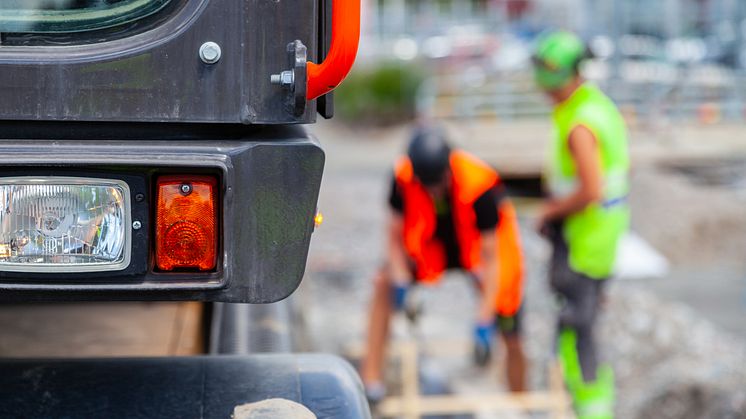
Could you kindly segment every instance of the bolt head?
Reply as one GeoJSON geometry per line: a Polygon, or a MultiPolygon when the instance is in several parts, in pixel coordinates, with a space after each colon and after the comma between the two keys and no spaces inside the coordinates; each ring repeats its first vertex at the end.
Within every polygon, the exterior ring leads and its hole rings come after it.
{"type": "Polygon", "coordinates": [[[189,184],[183,184],[181,185],[180,186],[180,190],[182,194],[187,195],[191,193],[192,191],[192,186],[189,184]]]}
{"type": "Polygon", "coordinates": [[[199,52],[200,57],[203,62],[207,64],[213,64],[217,62],[221,57],[221,48],[217,43],[209,41],[211,42],[206,42],[200,47],[199,52]]]}
{"type": "Polygon", "coordinates": [[[141,222],[136,220],[132,223],[132,227],[134,230],[138,230],[142,228],[142,224],[141,222]]]}
{"type": "Polygon", "coordinates": [[[281,84],[285,86],[293,85],[294,81],[294,73],[291,71],[283,71],[281,74],[281,84]]]}

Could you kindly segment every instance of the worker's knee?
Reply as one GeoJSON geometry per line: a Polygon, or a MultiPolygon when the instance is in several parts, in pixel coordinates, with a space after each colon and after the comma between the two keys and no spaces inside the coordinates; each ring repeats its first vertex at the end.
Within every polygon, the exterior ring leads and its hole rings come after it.
{"type": "Polygon", "coordinates": [[[374,287],[378,290],[386,290],[390,289],[392,282],[389,274],[386,268],[379,269],[374,278],[374,287]]]}
{"type": "Polygon", "coordinates": [[[394,282],[388,273],[388,270],[384,268],[379,271],[374,279],[375,300],[376,304],[397,310],[402,309],[407,292],[407,287],[394,282]]]}
{"type": "Polygon", "coordinates": [[[584,301],[567,301],[561,311],[559,318],[560,326],[572,328],[576,330],[587,330],[591,328],[595,320],[597,311],[595,301],[584,301]]]}
{"type": "Polygon", "coordinates": [[[560,326],[573,328],[577,330],[589,329],[593,324],[597,316],[599,308],[599,285],[598,281],[576,273],[569,271],[565,274],[560,274],[555,276],[560,279],[553,284],[554,289],[562,298],[563,305],[559,317],[560,326]]]}
{"type": "Polygon", "coordinates": [[[506,349],[509,354],[518,354],[522,353],[522,347],[521,336],[517,333],[511,333],[509,334],[503,334],[503,341],[505,345],[506,349]]]}

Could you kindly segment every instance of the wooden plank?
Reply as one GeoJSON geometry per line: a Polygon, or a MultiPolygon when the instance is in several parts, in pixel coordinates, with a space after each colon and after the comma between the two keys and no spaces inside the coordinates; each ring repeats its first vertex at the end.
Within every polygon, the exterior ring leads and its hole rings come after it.
{"type": "Polygon", "coordinates": [[[399,343],[399,355],[401,363],[402,393],[402,399],[404,408],[402,412],[407,419],[419,419],[420,407],[418,401],[420,395],[419,376],[418,353],[418,347],[416,342],[412,340],[408,340],[403,342],[399,343]]]}
{"type": "MultiPolygon", "coordinates": [[[[422,396],[418,397],[415,404],[418,415],[457,414],[477,413],[487,411],[518,411],[551,412],[560,409],[566,412],[569,408],[568,402],[554,392],[527,392],[525,393],[509,393],[474,395],[454,395],[422,396]]],[[[406,414],[408,418],[412,411],[408,410],[411,402],[402,397],[393,396],[382,400],[376,407],[376,413],[385,417],[394,417],[406,414]]]]}
{"type": "Polygon", "coordinates": [[[143,356],[192,355],[202,353],[201,338],[199,303],[147,302],[86,302],[77,303],[8,304],[0,306],[0,356],[9,357],[85,357],[108,356],[143,356]]]}
{"type": "MultiPolygon", "coordinates": [[[[408,419],[417,419],[424,415],[442,415],[508,411],[545,412],[550,414],[552,418],[567,419],[571,418],[571,404],[565,390],[559,367],[556,363],[551,363],[548,370],[549,380],[549,390],[517,393],[460,394],[452,395],[433,395],[423,396],[419,394],[418,356],[420,352],[436,357],[453,356],[463,356],[471,351],[471,341],[452,339],[428,340],[424,342],[409,340],[391,342],[388,351],[390,358],[399,358],[402,395],[387,397],[376,405],[376,413],[383,417],[404,417],[408,419]]],[[[344,354],[351,358],[363,357],[364,347],[360,342],[347,347],[344,354]]]]}
{"type": "Polygon", "coordinates": [[[550,363],[548,370],[549,386],[550,391],[560,399],[560,403],[556,409],[551,412],[551,417],[554,419],[568,419],[572,417],[568,412],[573,411],[567,406],[571,406],[571,402],[568,396],[565,388],[560,365],[556,360],[550,363]]]}
{"type": "MultiPolygon", "coordinates": [[[[420,351],[428,356],[439,357],[459,356],[470,355],[472,348],[472,344],[470,341],[461,339],[434,339],[416,343],[420,351]]],[[[347,345],[343,352],[345,356],[350,359],[359,359],[363,357],[365,350],[364,343],[357,342],[353,344],[347,345]]],[[[396,341],[389,344],[388,352],[390,357],[400,357],[403,345],[405,341],[396,341]]]]}
{"type": "Polygon", "coordinates": [[[202,303],[198,302],[181,302],[178,306],[172,331],[172,338],[169,347],[169,354],[176,356],[185,356],[197,354],[203,352],[204,348],[202,329],[202,303]]]}

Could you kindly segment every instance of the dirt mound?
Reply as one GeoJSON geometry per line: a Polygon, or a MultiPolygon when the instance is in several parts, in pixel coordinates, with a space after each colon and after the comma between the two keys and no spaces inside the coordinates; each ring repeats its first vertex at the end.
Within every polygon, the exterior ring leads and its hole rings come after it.
{"type": "Polygon", "coordinates": [[[632,211],[632,227],[667,256],[674,264],[701,265],[724,263],[746,266],[746,260],[743,256],[743,251],[746,247],[746,212],[744,208],[746,197],[737,191],[722,187],[704,186],[681,174],[649,166],[635,171],[632,180],[632,192],[630,196],[632,211]]]}

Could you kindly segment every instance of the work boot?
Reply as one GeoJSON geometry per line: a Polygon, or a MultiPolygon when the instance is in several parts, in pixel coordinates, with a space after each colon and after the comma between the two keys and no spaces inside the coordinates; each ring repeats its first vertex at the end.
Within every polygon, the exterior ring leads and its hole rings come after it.
{"type": "Polygon", "coordinates": [[[572,397],[575,410],[578,419],[613,419],[613,412],[615,395],[614,390],[614,373],[610,366],[604,365],[598,368],[596,372],[596,379],[591,382],[586,382],[583,377],[576,349],[576,335],[574,330],[568,328],[561,331],[558,344],[558,353],[563,376],[568,390],[572,397]]]}
{"type": "Polygon", "coordinates": [[[587,383],[583,382],[575,384],[574,388],[570,389],[575,409],[578,419],[613,419],[614,399],[615,399],[614,388],[614,373],[610,366],[604,365],[598,368],[595,381],[587,383]]]}
{"type": "Polygon", "coordinates": [[[365,384],[365,395],[368,402],[372,407],[379,403],[379,402],[385,398],[386,394],[386,390],[385,385],[381,382],[376,382],[369,384],[365,384]]]}

